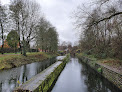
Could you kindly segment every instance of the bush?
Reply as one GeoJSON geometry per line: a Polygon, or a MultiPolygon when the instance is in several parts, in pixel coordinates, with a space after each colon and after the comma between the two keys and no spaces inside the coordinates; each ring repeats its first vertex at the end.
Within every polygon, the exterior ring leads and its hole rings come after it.
{"type": "MultiPolygon", "coordinates": [[[[5,54],[6,53],[15,53],[15,49],[13,48],[3,48],[5,54]]],[[[30,49],[29,52],[38,52],[38,49],[30,49]]],[[[21,51],[19,47],[17,50],[16,48],[16,52],[20,52],[21,51]]],[[[0,53],[2,53],[2,49],[0,47],[0,53]]]]}
{"type": "MultiPolygon", "coordinates": [[[[15,49],[13,48],[3,48],[5,54],[6,53],[15,53],[15,49]]],[[[20,49],[16,49],[16,52],[20,52],[20,49]]],[[[2,48],[0,48],[0,53],[2,53],[2,48]]]]}
{"type": "Polygon", "coordinates": [[[99,68],[96,70],[100,73],[102,73],[102,68],[99,68]]]}

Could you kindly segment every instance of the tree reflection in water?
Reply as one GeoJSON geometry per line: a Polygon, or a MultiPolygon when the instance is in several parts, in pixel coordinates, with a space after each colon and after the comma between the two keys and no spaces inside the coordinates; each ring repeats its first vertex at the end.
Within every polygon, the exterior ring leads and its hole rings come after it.
{"type": "Polygon", "coordinates": [[[82,64],[79,60],[79,64],[80,62],[82,66],[81,73],[83,77],[84,74],[85,78],[84,82],[87,86],[88,90],[88,92],[119,92],[121,91],[117,88],[107,80],[100,75],[101,74],[96,73],[96,71],[95,71],[87,65],[83,63],[82,64]]]}

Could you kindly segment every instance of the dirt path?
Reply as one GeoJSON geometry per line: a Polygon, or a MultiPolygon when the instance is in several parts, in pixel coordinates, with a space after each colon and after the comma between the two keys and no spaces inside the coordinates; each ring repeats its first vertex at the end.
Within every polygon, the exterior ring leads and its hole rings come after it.
{"type": "Polygon", "coordinates": [[[120,65],[116,67],[115,65],[111,66],[113,65],[110,66],[102,63],[97,63],[100,65],[105,67],[109,69],[122,75],[122,66],[120,65]]]}

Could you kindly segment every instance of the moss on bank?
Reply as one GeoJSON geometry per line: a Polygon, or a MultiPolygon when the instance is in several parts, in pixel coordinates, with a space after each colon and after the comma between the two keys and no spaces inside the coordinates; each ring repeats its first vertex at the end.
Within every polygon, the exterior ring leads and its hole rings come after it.
{"type": "Polygon", "coordinates": [[[18,67],[22,65],[34,62],[37,62],[45,60],[52,57],[57,56],[55,54],[49,53],[39,52],[36,52],[32,53],[27,53],[27,56],[26,57],[22,55],[17,54],[16,56],[16,54],[10,55],[1,55],[0,58],[0,70],[14,68],[14,67],[18,67]]]}
{"type": "Polygon", "coordinates": [[[96,59],[97,60],[93,59],[93,57],[86,55],[81,54],[77,54],[78,58],[88,65],[93,69],[103,76],[105,78],[109,80],[107,81],[109,81],[121,90],[122,90],[122,79],[121,81],[122,76],[121,65],[121,61],[116,61],[113,59],[100,59],[102,60],[96,59]],[[119,68],[120,66],[120,70],[119,68]]]}
{"type": "Polygon", "coordinates": [[[121,68],[122,64],[122,60],[117,59],[113,58],[100,59],[96,58],[92,55],[89,55],[81,53],[76,55],[78,56],[76,57],[81,58],[85,57],[87,60],[85,60],[86,62],[90,60],[93,62],[91,62],[93,65],[94,68],[95,63],[98,63],[104,66],[104,65],[115,69],[115,70],[120,71],[122,67],[121,68]]]}
{"type": "Polygon", "coordinates": [[[54,85],[58,77],[64,68],[66,64],[69,60],[70,58],[69,57],[69,53],[64,59],[62,63],[49,75],[47,77],[41,84],[34,92],[50,92],[54,85]]]}

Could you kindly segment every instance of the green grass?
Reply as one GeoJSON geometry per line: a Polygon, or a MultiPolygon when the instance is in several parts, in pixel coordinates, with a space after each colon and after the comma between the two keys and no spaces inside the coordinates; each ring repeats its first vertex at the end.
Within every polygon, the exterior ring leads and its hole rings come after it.
{"type": "Polygon", "coordinates": [[[64,62],[68,62],[70,58],[70,54],[66,54],[68,55],[63,59],[64,62]]]}
{"type": "Polygon", "coordinates": [[[5,60],[11,59],[16,57],[20,57],[22,55],[1,55],[0,58],[0,62],[4,61],[5,60]]]}
{"type": "Polygon", "coordinates": [[[95,63],[101,63],[108,66],[116,68],[121,67],[122,63],[122,60],[117,59],[113,58],[109,58],[101,59],[95,58],[94,55],[89,55],[81,53],[76,55],[79,57],[77,58],[81,58],[83,56],[89,58],[91,61],[92,59],[92,64],[91,64],[94,68],[95,63]]]}
{"type": "Polygon", "coordinates": [[[7,69],[20,66],[26,64],[34,62],[37,62],[42,61],[55,56],[55,54],[40,52],[35,52],[31,53],[27,53],[27,57],[24,56],[20,54],[8,54],[0,55],[0,70],[5,69],[7,69]]]}
{"type": "Polygon", "coordinates": [[[5,55],[8,54],[22,54],[19,52],[15,53],[4,53],[5,55]]]}
{"type": "Polygon", "coordinates": [[[84,53],[80,53],[76,55],[79,57],[83,57],[82,56],[92,59],[94,61],[96,61],[98,59],[93,56],[95,55],[88,55],[84,53]]]}

